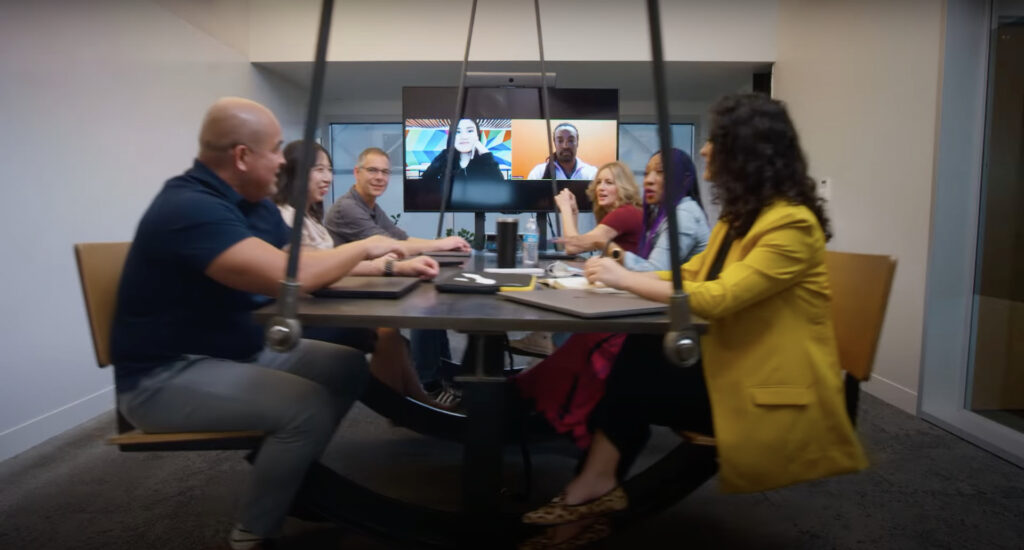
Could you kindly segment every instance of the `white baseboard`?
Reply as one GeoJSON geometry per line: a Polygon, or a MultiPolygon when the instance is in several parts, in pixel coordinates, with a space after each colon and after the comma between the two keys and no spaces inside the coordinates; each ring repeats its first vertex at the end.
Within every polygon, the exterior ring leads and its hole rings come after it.
{"type": "Polygon", "coordinates": [[[115,401],[113,385],[93,394],[17,426],[0,433],[0,462],[21,453],[100,414],[113,409],[115,401]]]}
{"type": "Polygon", "coordinates": [[[918,396],[916,392],[877,375],[872,375],[869,381],[861,385],[862,390],[878,398],[907,412],[916,416],[917,412],[918,396]]]}

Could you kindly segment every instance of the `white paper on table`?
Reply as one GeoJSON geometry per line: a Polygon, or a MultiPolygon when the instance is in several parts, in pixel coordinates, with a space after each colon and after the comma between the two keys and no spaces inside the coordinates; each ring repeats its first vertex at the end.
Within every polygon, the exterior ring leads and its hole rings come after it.
{"type": "Polygon", "coordinates": [[[564,278],[556,278],[546,279],[550,287],[557,289],[584,289],[594,287],[585,277],[568,277],[564,278]]]}
{"type": "Polygon", "coordinates": [[[540,268],[487,268],[483,270],[488,273],[511,274],[520,274],[541,275],[546,274],[544,270],[540,268]]]}
{"type": "Polygon", "coordinates": [[[599,294],[629,294],[629,292],[608,287],[601,283],[591,284],[583,277],[569,277],[567,278],[552,278],[543,280],[547,285],[554,289],[571,289],[584,290],[599,294]]]}

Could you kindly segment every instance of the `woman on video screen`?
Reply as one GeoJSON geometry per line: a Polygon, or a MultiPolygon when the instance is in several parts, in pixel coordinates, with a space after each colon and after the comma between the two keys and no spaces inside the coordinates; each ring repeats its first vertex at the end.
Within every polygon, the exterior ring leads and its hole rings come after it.
{"type": "MultiPolygon", "coordinates": [[[[481,141],[478,123],[471,119],[460,119],[457,125],[454,140],[454,150],[458,155],[452,165],[452,173],[454,181],[464,180],[472,182],[502,180],[504,177],[493,155],[481,141]]],[[[435,157],[423,174],[422,178],[424,182],[440,182],[445,170],[447,155],[447,148],[435,157]]],[[[452,137],[448,143],[450,147],[452,137]]]]}

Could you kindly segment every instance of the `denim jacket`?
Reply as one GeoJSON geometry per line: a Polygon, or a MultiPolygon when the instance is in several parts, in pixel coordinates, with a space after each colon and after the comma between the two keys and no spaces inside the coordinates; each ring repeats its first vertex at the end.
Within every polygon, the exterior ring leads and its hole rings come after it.
{"type": "MultiPolygon", "coordinates": [[[[692,257],[706,248],[710,232],[706,216],[699,204],[690,197],[684,197],[676,207],[676,213],[678,224],[680,255],[681,262],[684,263],[692,257]]],[[[670,269],[671,262],[669,246],[670,242],[668,235],[668,223],[665,219],[658,228],[654,246],[648,258],[644,259],[635,253],[627,252],[624,261],[624,266],[628,269],[634,271],[661,271],[670,269]]]]}

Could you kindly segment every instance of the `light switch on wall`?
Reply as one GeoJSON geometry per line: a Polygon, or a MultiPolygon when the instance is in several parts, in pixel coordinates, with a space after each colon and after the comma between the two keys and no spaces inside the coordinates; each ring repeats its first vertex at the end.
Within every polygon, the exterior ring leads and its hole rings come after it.
{"type": "Polygon", "coordinates": [[[831,201],[831,191],[833,184],[832,178],[828,177],[823,178],[818,178],[818,187],[817,191],[819,196],[827,202],[831,201]]]}

